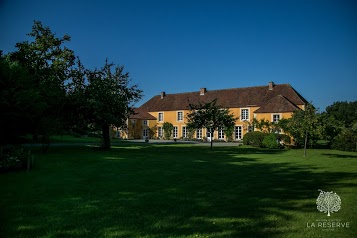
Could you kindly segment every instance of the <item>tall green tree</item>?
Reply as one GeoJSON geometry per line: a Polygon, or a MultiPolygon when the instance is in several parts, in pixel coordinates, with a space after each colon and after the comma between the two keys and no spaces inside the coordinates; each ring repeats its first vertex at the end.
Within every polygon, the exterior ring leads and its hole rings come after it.
{"type": "Polygon", "coordinates": [[[352,126],[356,121],[357,123],[357,101],[352,101],[354,102],[335,102],[331,105],[326,108],[326,114],[331,117],[337,121],[342,123],[344,127],[348,128],[352,126]]]}
{"type": "MultiPolygon", "coordinates": [[[[205,103],[200,103],[196,105],[190,103],[190,113],[186,116],[188,120],[187,127],[197,129],[206,128],[212,136],[216,130],[217,131],[220,129],[230,128],[234,126],[237,119],[232,113],[230,113],[229,109],[223,107],[217,104],[217,99],[214,99],[213,101],[205,103]]],[[[211,139],[211,151],[213,147],[213,139],[211,139]]]]}
{"type": "Polygon", "coordinates": [[[36,89],[34,89],[32,84],[33,80],[32,75],[28,73],[28,71],[17,62],[12,62],[9,56],[0,55],[0,107],[1,111],[0,116],[0,144],[15,143],[19,141],[19,137],[28,133],[31,133],[31,126],[35,116],[39,114],[43,111],[45,105],[36,89]]]}
{"type": "Polygon", "coordinates": [[[101,69],[89,70],[86,72],[87,82],[84,92],[85,103],[84,107],[85,113],[89,123],[93,123],[102,129],[103,141],[102,145],[103,149],[110,149],[110,127],[113,126],[120,128],[125,127],[128,116],[132,113],[133,107],[133,103],[137,102],[142,96],[142,90],[138,89],[138,85],[129,85],[131,80],[128,72],[124,72],[124,66],[115,65],[106,60],[104,65],[101,69]]]}
{"type": "MultiPolygon", "coordinates": [[[[64,111],[67,102],[66,97],[66,86],[68,78],[70,77],[71,69],[75,63],[75,53],[64,45],[71,39],[67,34],[62,37],[56,37],[49,27],[44,27],[40,21],[35,21],[31,32],[27,35],[32,38],[32,41],[25,41],[16,44],[17,51],[10,54],[11,61],[20,63],[32,77],[32,88],[37,92],[42,102],[43,110],[39,111],[33,115],[33,132],[35,135],[40,134],[48,135],[58,131],[66,118],[64,111]]],[[[32,101],[32,98],[27,99],[32,101]]]]}

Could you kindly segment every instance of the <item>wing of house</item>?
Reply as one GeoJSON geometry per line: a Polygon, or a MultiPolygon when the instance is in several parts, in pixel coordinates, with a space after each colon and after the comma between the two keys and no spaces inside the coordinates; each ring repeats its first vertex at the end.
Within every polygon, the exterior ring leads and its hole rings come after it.
{"type": "MultiPolygon", "coordinates": [[[[215,90],[209,90],[202,88],[198,91],[192,92],[169,94],[163,92],[159,95],[153,97],[136,110],[136,113],[129,118],[129,120],[135,120],[135,122],[143,126],[139,131],[143,137],[149,136],[159,138],[163,136],[163,131],[162,126],[164,122],[169,122],[174,125],[173,138],[187,138],[189,133],[186,126],[187,121],[185,117],[189,111],[189,104],[197,104],[200,102],[209,102],[217,98],[217,104],[229,109],[238,118],[234,131],[233,139],[240,140],[249,129],[248,125],[252,122],[253,118],[273,121],[277,121],[283,118],[289,118],[295,110],[304,109],[307,102],[290,84],[275,84],[271,81],[268,85],[252,87],[215,90]]],[[[219,131],[214,135],[209,135],[205,129],[201,129],[196,131],[193,136],[197,138],[207,137],[224,140],[225,138],[223,131],[219,131]]]]}

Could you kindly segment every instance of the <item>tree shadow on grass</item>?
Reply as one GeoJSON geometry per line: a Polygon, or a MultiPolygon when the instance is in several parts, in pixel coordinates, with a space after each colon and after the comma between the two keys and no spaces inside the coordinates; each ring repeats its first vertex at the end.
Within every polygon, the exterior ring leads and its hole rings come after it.
{"type": "Polygon", "coordinates": [[[334,153],[324,153],[321,155],[327,156],[333,158],[349,159],[357,159],[357,155],[347,154],[342,154],[338,153],[340,154],[334,153]]]}
{"type": "Polygon", "coordinates": [[[317,188],[331,188],[345,179],[355,178],[355,174],[338,172],[322,173],[317,167],[297,165],[287,162],[266,162],[264,157],[284,153],[284,151],[249,148],[228,148],[218,147],[212,152],[205,147],[145,145],[131,145],[115,148],[109,152],[102,152],[92,159],[93,152],[87,151],[88,157],[82,159],[89,164],[82,165],[67,158],[63,171],[47,179],[39,180],[34,185],[40,194],[46,191],[48,195],[42,198],[35,193],[30,195],[29,201],[38,201],[30,204],[18,204],[11,209],[15,212],[8,223],[18,224],[7,233],[16,232],[21,237],[45,236],[56,237],[194,237],[284,237],[284,234],[298,235],[304,227],[295,226],[291,227],[291,223],[300,222],[296,217],[296,213],[303,214],[316,210],[315,203],[318,193],[317,188]],[[47,221],[47,226],[42,226],[41,221],[47,221]],[[15,213],[26,214],[22,216],[15,213]]]}

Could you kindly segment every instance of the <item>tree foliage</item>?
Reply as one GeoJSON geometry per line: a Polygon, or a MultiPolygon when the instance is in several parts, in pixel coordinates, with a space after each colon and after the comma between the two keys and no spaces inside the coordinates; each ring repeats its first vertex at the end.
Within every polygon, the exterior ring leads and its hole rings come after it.
{"type": "Polygon", "coordinates": [[[280,145],[277,139],[277,138],[276,134],[272,133],[268,133],[270,134],[267,134],[264,138],[262,142],[263,147],[265,147],[271,149],[278,149],[280,145]]]}
{"type": "MultiPolygon", "coordinates": [[[[84,95],[78,98],[81,102],[84,98],[85,101],[80,103],[83,107],[81,111],[85,116],[87,123],[93,123],[99,127],[102,131],[103,139],[103,143],[102,147],[106,149],[110,149],[110,126],[115,126],[122,129],[126,124],[126,120],[133,110],[133,103],[137,102],[141,97],[142,91],[138,89],[138,85],[129,85],[130,81],[129,73],[124,72],[124,66],[115,65],[106,60],[104,65],[101,69],[87,70],[85,74],[87,84],[85,86],[83,91],[84,95]]],[[[78,86],[81,87],[82,83],[78,86]]]]}
{"type": "Polygon", "coordinates": [[[0,56],[0,106],[1,110],[0,117],[0,144],[13,143],[17,142],[19,136],[24,135],[30,132],[34,121],[37,116],[42,113],[45,107],[45,103],[41,98],[37,90],[32,85],[33,78],[23,66],[17,62],[12,62],[8,56],[0,56]]]}
{"type": "Polygon", "coordinates": [[[305,107],[305,110],[298,110],[293,113],[292,117],[281,123],[280,125],[284,131],[290,134],[293,138],[296,145],[304,147],[304,157],[306,157],[306,150],[309,143],[311,147],[315,142],[316,144],[317,139],[321,137],[323,129],[319,116],[315,107],[311,104],[307,104],[305,107]]]}
{"type": "Polygon", "coordinates": [[[166,121],[163,125],[163,127],[165,139],[169,140],[171,137],[173,131],[173,127],[174,127],[171,123],[167,122],[166,121]]]}
{"type": "Polygon", "coordinates": [[[17,136],[28,133],[44,135],[48,141],[49,135],[61,132],[65,129],[70,129],[82,131],[89,125],[102,129],[103,134],[103,148],[110,148],[110,126],[122,127],[126,126],[126,120],[131,112],[133,104],[141,98],[142,91],[138,89],[138,85],[130,85],[129,73],[124,72],[124,66],[115,65],[106,61],[102,68],[91,70],[87,69],[81,64],[79,57],[75,57],[74,52],[64,45],[71,39],[67,34],[62,37],[56,37],[49,27],[43,26],[41,22],[35,21],[31,31],[28,35],[34,40],[21,42],[16,44],[17,50],[5,56],[0,55],[1,79],[0,83],[1,89],[0,102],[2,113],[0,117],[1,129],[1,143],[9,143],[9,136],[17,136]]]}
{"type": "MultiPolygon", "coordinates": [[[[36,110],[31,110],[31,120],[26,124],[33,134],[40,134],[48,136],[50,134],[56,133],[62,126],[66,116],[65,109],[68,102],[66,95],[66,83],[70,75],[72,66],[75,64],[75,57],[73,51],[63,45],[71,39],[67,34],[59,38],[51,31],[49,27],[44,27],[41,22],[35,21],[31,31],[28,35],[34,40],[30,42],[28,41],[21,42],[16,44],[17,51],[13,52],[8,55],[8,59],[12,65],[19,65],[11,70],[12,74],[21,68],[22,74],[25,72],[29,76],[17,78],[15,83],[19,85],[20,81],[24,82],[27,88],[17,90],[21,94],[27,94],[27,100],[30,105],[36,105],[36,110]]],[[[5,88],[6,93],[12,90],[10,88],[5,88]]]]}
{"type": "Polygon", "coordinates": [[[352,126],[356,121],[357,123],[357,101],[352,101],[354,102],[335,102],[331,105],[326,108],[326,114],[330,116],[337,121],[341,123],[342,123],[343,126],[347,128],[352,126]]]}
{"type": "Polygon", "coordinates": [[[243,140],[243,144],[246,145],[250,145],[256,147],[262,147],[264,138],[266,135],[267,134],[260,131],[252,131],[254,132],[249,132],[244,135],[243,140]]]}
{"type": "MultiPolygon", "coordinates": [[[[196,105],[190,103],[190,113],[186,116],[188,120],[187,127],[197,129],[206,128],[211,135],[213,135],[215,131],[221,129],[225,130],[225,128],[230,128],[234,126],[237,119],[232,113],[230,113],[229,109],[223,107],[217,104],[217,99],[214,99],[213,101],[205,103],[200,103],[196,105]]],[[[211,140],[211,150],[213,145],[213,140],[211,140]]]]}

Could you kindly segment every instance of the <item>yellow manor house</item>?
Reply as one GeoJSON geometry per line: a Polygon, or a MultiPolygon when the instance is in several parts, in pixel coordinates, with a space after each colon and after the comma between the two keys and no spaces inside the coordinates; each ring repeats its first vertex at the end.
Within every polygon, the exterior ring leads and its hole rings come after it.
{"type": "Polygon", "coordinates": [[[200,91],[183,93],[169,94],[162,92],[161,95],[154,96],[140,107],[135,109],[135,113],[129,117],[126,130],[121,132],[119,136],[126,139],[153,138],[160,139],[164,137],[163,125],[166,121],[170,123],[174,126],[171,138],[184,139],[188,138],[201,139],[205,138],[219,140],[226,140],[223,130],[216,131],[211,137],[205,128],[190,132],[186,125],[187,121],[186,116],[189,112],[189,104],[197,104],[200,102],[209,102],[217,98],[217,105],[228,108],[238,119],[234,128],[233,135],[233,140],[241,140],[245,134],[250,130],[249,126],[255,117],[258,121],[262,119],[272,122],[276,122],[283,118],[289,118],[295,110],[304,109],[307,102],[290,84],[276,84],[270,82],[265,86],[261,86],[215,90],[208,90],[202,87],[200,91]]]}

